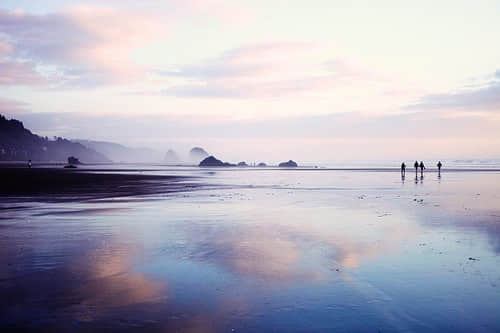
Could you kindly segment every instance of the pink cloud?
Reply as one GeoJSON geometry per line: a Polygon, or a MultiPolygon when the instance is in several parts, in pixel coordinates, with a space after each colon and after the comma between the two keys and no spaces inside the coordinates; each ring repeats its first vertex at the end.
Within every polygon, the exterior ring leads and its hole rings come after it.
{"type": "Polygon", "coordinates": [[[31,14],[20,11],[0,10],[0,29],[4,38],[0,39],[0,51],[15,60],[28,60],[42,65],[55,67],[59,80],[76,84],[88,84],[111,83],[133,80],[146,75],[146,69],[132,61],[130,54],[131,50],[166,36],[166,27],[151,16],[146,14],[99,7],[86,7],[78,6],[57,13],[49,14],[31,14]]]}
{"type": "Polygon", "coordinates": [[[18,84],[27,85],[43,83],[44,79],[35,69],[35,65],[31,62],[21,61],[17,61],[10,59],[10,58],[15,48],[10,44],[5,36],[2,36],[0,31],[0,85],[20,85],[18,84]]]}
{"type": "Polygon", "coordinates": [[[208,59],[198,64],[186,65],[179,66],[173,70],[167,71],[160,71],[160,74],[169,76],[190,77],[195,77],[209,79],[225,79],[239,77],[251,77],[267,75],[278,70],[290,70],[290,67],[297,66],[296,57],[305,52],[309,52],[315,46],[313,43],[297,42],[274,42],[268,43],[253,44],[229,50],[217,57],[208,59]]]}
{"type": "Polygon", "coordinates": [[[162,74],[173,77],[189,79],[188,82],[172,86],[164,92],[168,95],[187,97],[248,98],[273,98],[300,94],[319,93],[352,87],[359,89],[361,84],[368,89],[378,89],[379,83],[387,78],[369,67],[337,55],[329,53],[322,45],[308,42],[268,42],[266,43],[254,44],[230,50],[217,57],[209,59],[197,64],[179,66],[172,70],[159,72],[162,74]]]}
{"type": "Polygon", "coordinates": [[[5,56],[11,53],[13,49],[11,45],[6,41],[8,40],[3,39],[1,35],[0,36],[0,56],[5,56]]]}

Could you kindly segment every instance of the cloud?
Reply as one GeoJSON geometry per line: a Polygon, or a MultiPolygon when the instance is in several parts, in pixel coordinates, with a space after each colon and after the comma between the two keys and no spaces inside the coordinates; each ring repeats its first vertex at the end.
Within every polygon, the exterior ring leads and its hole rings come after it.
{"type": "Polygon", "coordinates": [[[323,76],[314,76],[284,80],[253,82],[235,82],[230,80],[214,82],[205,82],[176,86],[169,88],[163,92],[167,95],[181,97],[220,98],[238,98],[247,99],[274,98],[287,97],[292,95],[321,92],[325,90],[331,90],[342,83],[334,76],[327,75],[323,76]]]}
{"type": "Polygon", "coordinates": [[[463,87],[457,91],[448,93],[436,94],[430,94],[423,96],[415,103],[404,107],[404,109],[411,110],[451,110],[476,111],[496,111],[500,110],[500,70],[496,70],[483,84],[476,84],[463,87]]]}
{"type": "Polygon", "coordinates": [[[289,70],[291,59],[294,59],[299,53],[303,53],[315,46],[313,43],[297,42],[274,42],[272,43],[266,43],[254,44],[232,49],[223,53],[217,57],[207,59],[198,64],[182,65],[172,70],[160,70],[159,74],[167,76],[172,76],[194,78],[206,80],[251,77],[268,75],[273,71],[283,70],[284,69],[289,70]],[[287,57],[286,54],[292,54],[292,56],[287,57]]]}
{"type": "Polygon", "coordinates": [[[171,86],[163,92],[167,95],[182,97],[224,98],[275,98],[297,94],[318,93],[357,85],[357,90],[361,84],[368,85],[372,88],[377,86],[381,77],[373,71],[359,64],[340,56],[331,57],[323,45],[307,42],[269,42],[248,45],[225,52],[219,56],[205,60],[198,64],[184,65],[168,70],[159,71],[160,75],[184,79],[188,81],[171,86]]]}
{"type": "Polygon", "coordinates": [[[12,47],[5,38],[3,38],[0,34],[0,57],[6,56],[12,52],[12,47]]]}
{"type": "Polygon", "coordinates": [[[29,61],[18,61],[10,59],[10,57],[14,51],[14,47],[9,42],[5,36],[2,36],[2,33],[0,29],[0,85],[32,85],[41,83],[45,81],[43,77],[36,71],[34,63],[29,61]]]}
{"type": "MultiPolygon", "coordinates": [[[[79,6],[55,13],[45,14],[32,14],[21,11],[0,10],[0,56],[11,65],[17,64],[18,71],[3,72],[9,75],[4,81],[9,84],[16,83],[30,84],[38,81],[33,77],[19,74],[22,68],[23,73],[30,73],[27,63],[35,63],[41,68],[38,72],[52,80],[57,85],[65,84],[74,86],[95,84],[114,83],[134,80],[146,74],[147,70],[130,59],[130,50],[165,36],[166,27],[151,16],[139,13],[100,7],[87,7],[79,6]]],[[[30,71],[34,72],[34,65],[30,71]]]]}

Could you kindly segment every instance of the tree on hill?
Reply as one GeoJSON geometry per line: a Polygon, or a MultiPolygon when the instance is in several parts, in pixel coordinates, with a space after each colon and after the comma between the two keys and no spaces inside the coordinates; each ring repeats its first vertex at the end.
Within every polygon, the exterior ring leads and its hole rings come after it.
{"type": "Polygon", "coordinates": [[[41,137],[32,133],[32,132],[24,127],[23,123],[15,119],[8,119],[0,114],[0,160],[7,161],[22,161],[29,160],[47,162],[65,162],[69,156],[77,156],[83,161],[87,163],[101,163],[110,162],[106,156],[86,147],[82,145],[60,137],[55,137],[55,140],[50,140],[46,137],[41,137]]]}

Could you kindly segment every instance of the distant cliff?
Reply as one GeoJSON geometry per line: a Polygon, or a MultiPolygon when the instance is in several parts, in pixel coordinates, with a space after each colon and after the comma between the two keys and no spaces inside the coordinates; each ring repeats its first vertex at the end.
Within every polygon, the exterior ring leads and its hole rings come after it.
{"type": "Polygon", "coordinates": [[[132,148],[117,143],[102,141],[82,140],[78,139],[72,141],[77,142],[106,156],[114,162],[139,163],[157,163],[162,161],[163,157],[161,152],[147,148],[132,148]]]}
{"type": "Polygon", "coordinates": [[[46,137],[44,138],[34,134],[29,130],[25,128],[22,122],[14,119],[8,119],[0,114],[0,161],[24,161],[29,160],[45,162],[66,162],[69,156],[74,156],[84,163],[103,163],[111,161],[104,155],[86,147],[79,143],[76,143],[63,138],[58,137],[51,141],[46,137]]]}

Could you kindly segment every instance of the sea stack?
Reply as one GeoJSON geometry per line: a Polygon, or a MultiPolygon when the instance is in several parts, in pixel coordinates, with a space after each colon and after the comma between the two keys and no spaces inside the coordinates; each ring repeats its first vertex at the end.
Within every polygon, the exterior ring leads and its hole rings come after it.
{"type": "Polygon", "coordinates": [[[219,160],[213,156],[209,156],[201,161],[199,164],[200,167],[228,167],[235,166],[237,165],[229,163],[219,160]]]}
{"type": "Polygon", "coordinates": [[[289,167],[287,168],[294,167],[298,167],[297,163],[292,160],[287,161],[289,162],[283,162],[279,164],[279,167],[289,167]]]}
{"type": "Polygon", "coordinates": [[[189,160],[194,163],[198,163],[202,160],[209,156],[209,155],[203,148],[199,147],[195,147],[191,149],[189,153],[189,160]]]}
{"type": "Polygon", "coordinates": [[[169,149],[165,155],[164,159],[164,163],[171,164],[177,164],[181,162],[180,158],[179,157],[175,151],[171,149],[169,149]]]}
{"type": "Polygon", "coordinates": [[[71,165],[81,164],[81,163],[78,158],[74,157],[75,156],[71,156],[66,160],[68,160],[68,164],[71,165]]]}

